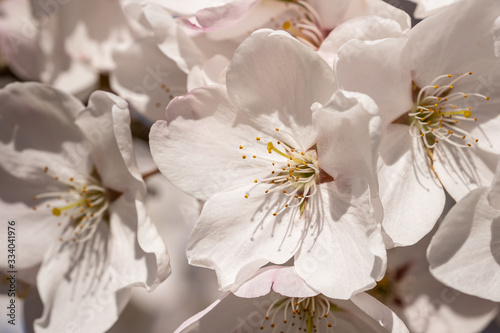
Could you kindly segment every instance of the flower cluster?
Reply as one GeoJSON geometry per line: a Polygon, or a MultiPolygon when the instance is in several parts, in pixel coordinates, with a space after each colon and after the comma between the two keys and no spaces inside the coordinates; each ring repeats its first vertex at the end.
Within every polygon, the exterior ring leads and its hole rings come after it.
{"type": "MultiPolygon", "coordinates": [[[[496,0],[416,1],[416,25],[405,11],[381,0],[189,0],[46,1],[6,0],[0,2],[0,53],[5,63],[0,98],[0,216],[11,227],[0,230],[1,243],[14,244],[0,254],[0,270],[7,280],[18,280],[0,300],[25,302],[24,322],[36,332],[135,332],[132,322],[140,322],[140,314],[120,316],[130,301],[150,315],[137,331],[188,333],[235,332],[363,332],[470,333],[483,331],[499,315],[500,287],[500,3],[496,0]],[[219,295],[203,297],[199,281],[211,279],[186,264],[215,271],[219,295]],[[161,297],[142,299],[132,295],[133,286],[160,293],[161,297]],[[167,247],[174,253],[171,271],[167,247]],[[202,304],[208,307],[187,320],[202,304]]],[[[17,324],[12,309],[8,329],[17,324]]]]}

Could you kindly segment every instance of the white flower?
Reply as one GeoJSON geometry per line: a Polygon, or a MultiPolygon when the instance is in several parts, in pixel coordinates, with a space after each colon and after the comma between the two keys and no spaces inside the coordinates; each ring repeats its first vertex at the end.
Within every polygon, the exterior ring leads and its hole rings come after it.
{"type": "Polygon", "coordinates": [[[386,127],[381,144],[379,166],[380,191],[384,209],[384,229],[395,245],[409,245],[415,243],[431,230],[443,209],[445,198],[442,185],[457,201],[473,189],[489,183],[493,176],[495,165],[493,156],[500,153],[498,130],[500,120],[498,110],[500,99],[496,86],[500,73],[500,64],[495,52],[495,40],[492,29],[500,13],[500,2],[488,0],[475,1],[461,1],[419,23],[407,36],[369,43],[354,40],[347,43],[341,50],[337,67],[337,76],[339,84],[342,88],[369,94],[379,105],[382,121],[386,127]],[[470,21],[479,22],[471,28],[466,27],[470,21]]]}
{"type": "MultiPolygon", "coordinates": [[[[132,148],[129,113],[126,102],[116,96],[102,92],[93,93],[87,108],[74,98],[48,86],[34,83],[9,85],[0,92],[1,114],[0,170],[3,184],[0,199],[2,218],[16,220],[17,245],[16,250],[16,270],[28,270],[40,265],[37,277],[37,287],[44,306],[44,314],[35,323],[37,332],[68,331],[78,329],[90,332],[106,331],[114,322],[127,302],[131,286],[142,286],[151,290],[168,276],[170,269],[165,246],[146,214],[143,201],[145,186],[138,172],[132,148]]],[[[3,266],[8,260],[2,260],[3,266]]]]}
{"type": "Polygon", "coordinates": [[[64,1],[46,1],[8,0],[1,3],[2,16],[0,20],[0,39],[2,54],[10,68],[20,77],[25,80],[35,80],[54,85],[58,88],[85,99],[97,85],[100,72],[106,72],[114,68],[115,64],[112,58],[112,51],[117,48],[122,48],[132,42],[134,33],[128,23],[122,8],[121,1],[80,0],[64,1]]]}
{"type": "Polygon", "coordinates": [[[500,163],[494,179],[489,187],[482,187],[472,191],[454,206],[446,216],[432,240],[428,250],[428,259],[431,265],[430,269],[433,275],[445,284],[465,293],[500,302],[500,287],[498,283],[500,276],[500,163]]]}
{"type": "Polygon", "coordinates": [[[271,266],[260,270],[253,278],[245,282],[235,294],[241,297],[229,293],[203,311],[189,319],[178,328],[174,333],[203,332],[265,332],[269,333],[282,332],[358,332],[386,332],[403,333],[408,331],[403,322],[388,308],[370,296],[364,293],[357,294],[349,300],[338,300],[329,298],[312,290],[297,274],[293,267],[285,267],[271,266]]]}
{"type": "Polygon", "coordinates": [[[268,262],[282,264],[294,256],[297,273],[314,288],[330,297],[349,298],[353,293],[371,286],[384,271],[385,251],[380,232],[374,219],[367,183],[372,189],[372,196],[376,196],[375,162],[379,133],[379,122],[376,105],[367,96],[339,91],[333,95],[335,83],[331,69],[317,54],[285,33],[260,30],[245,41],[236,52],[227,74],[227,87],[218,86],[196,89],[184,97],[173,100],[167,110],[167,121],[159,121],[151,128],[150,143],[153,156],[161,172],[174,184],[193,196],[207,201],[188,244],[188,258],[192,264],[216,269],[221,289],[227,290],[239,284],[268,262]]]}

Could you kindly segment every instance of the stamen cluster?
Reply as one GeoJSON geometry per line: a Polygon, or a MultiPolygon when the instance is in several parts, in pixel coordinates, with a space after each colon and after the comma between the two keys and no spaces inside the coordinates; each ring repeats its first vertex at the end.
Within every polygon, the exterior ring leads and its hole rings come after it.
{"type": "MultiPolygon", "coordinates": [[[[315,150],[311,149],[307,151],[298,150],[279,140],[276,140],[274,145],[272,141],[268,142],[266,148],[269,154],[278,155],[275,159],[261,158],[255,155],[251,156],[256,159],[260,158],[271,164],[271,168],[269,176],[260,180],[255,179],[253,183],[262,183],[271,184],[271,187],[265,190],[265,194],[276,192],[282,193],[286,198],[283,205],[273,212],[274,217],[278,215],[288,208],[296,208],[300,207],[300,213],[303,214],[307,204],[307,200],[316,194],[320,171],[315,150]]],[[[256,140],[261,142],[261,138],[257,137],[256,140]]],[[[246,160],[246,154],[241,157],[246,160]]],[[[244,194],[247,199],[250,194],[244,194]]],[[[239,149],[243,149],[242,145],[239,149]]]]}
{"type": "MultiPolygon", "coordinates": [[[[74,242],[84,242],[92,237],[109,206],[109,196],[107,190],[98,183],[94,178],[89,176],[81,177],[72,177],[68,179],[56,176],[52,177],[66,187],[66,191],[49,192],[36,195],[32,198],[35,200],[46,199],[55,199],[57,204],[46,204],[46,208],[52,208],[51,212],[53,215],[71,221],[67,224],[64,224],[64,230],[59,240],[62,241],[72,240],[74,242]]],[[[48,167],[45,167],[44,173],[49,173],[48,167]]],[[[58,222],[58,226],[62,226],[63,222],[58,222]]],[[[32,208],[36,210],[37,206],[32,208]]]]}
{"type": "Polygon", "coordinates": [[[483,95],[478,93],[468,93],[455,91],[454,84],[466,77],[472,75],[472,72],[464,73],[453,79],[451,74],[438,76],[431,84],[424,87],[419,91],[414,108],[409,114],[411,122],[410,129],[411,136],[420,136],[426,147],[430,149],[435,147],[440,141],[444,141],[458,147],[471,147],[473,143],[478,142],[478,139],[473,137],[470,133],[460,127],[460,123],[464,121],[477,121],[476,117],[472,118],[472,108],[466,102],[467,98],[474,97],[489,101],[489,97],[483,95]],[[444,81],[449,79],[449,83],[444,81]]]}
{"type": "Polygon", "coordinates": [[[335,317],[331,315],[333,311],[342,311],[342,309],[332,303],[324,295],[318,295],[314,297],[299,298],[295,297],[280,297],[271,304],[261,325],[260,329],[264,330],[267,324],[274,330],[271,332],[305,332],[309,333],[316,332],[334,332],[333,328],[336,323],[335,317]]]}

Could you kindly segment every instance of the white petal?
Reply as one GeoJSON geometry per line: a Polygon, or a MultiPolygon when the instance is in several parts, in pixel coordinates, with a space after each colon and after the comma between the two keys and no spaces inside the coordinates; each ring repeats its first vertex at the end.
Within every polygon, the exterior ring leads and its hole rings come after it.
{"type": "Polygon", "coordinates": [[[334,178],[343,180],[352,179],[362,179],[370,186],[373,198],[378,195],[378,185],[376,171],[376,164],[380,139],[380,131],[381,127],[377,106],[371,98],[362,94],[343,91],[337,91],[323,108],[316,104],[313,108],[313,122],[317,131],[318,160],[321,168],[334,178]]]}
{"type": "Polygon", "coordinates": [[[270,262],[278,264],[283,264],[292,257],[299,245],[303,221],[297,217],[296,210],[287,210],[276,216],[272,214],[285,205],[286,197],[279,192],[264,194],[265,189],[269,189],[268,184],[256,187],[251,185],[218,193],[209,198],[204,207],[200,217],[190,236],[187,253],[189,262],[194,265],[215,269],[218,276],[220,289],[225,290],[233,288],[249,278],[262,266],[270,262]],[[243,197],[246,193],[250,193],[248,198],[243,197]]]}
{"type": "Polygon", "coordinates": [[[315,134],[312,128],[310,108],[313,102],[326,103],[336,88],[333,71],[324,60],[311,49],[298,41],[283,31],[259,30],[241,44],[235,53],[227,74],[226,82],[229,96],[235,105],[262,125],[262,130],[272,134],[275,128],[290,128],[293,135],[300,140],[299,144],[306,149],[313,145],[315,140],[315,134]]]}
{"type": "Polygon", "coordinates": [[[84,134],[87,140],[86,143],[91,151],[93,161],[101,178],[102,184],[108,188],[120,192],[125,192],[132,189],[141,188],[145,191],[145,186],[139,173],[137,166],[133,149],[132,138],[130,130],[130,115],[127,103],[119,97],[110,93],[100,92],[96,92],[91,95],[88,107],[80,113],[76,122],[84,134]]]}
{"type": "Polygon", "coordinates": [[[426,153],[420,138],[414,138],[409,135],[409,126],[394,124],[388,126],[384,133],[381,145],[378,165],[380,186],[380,193],[384,211],[383,230],[390,238],[394,246],[404,246],[414,244],[432,230],[443,210],[445,202],[445,194],[439,181],[430,167],[430,158],[426,153]]]}
{"type": "Polygon", "coordinates": [[[428,259],[431,265],[430,269],[434,276],[448,285],[460,291],[495,301],[500,301],[500,287],[498,283],[500,276],[500,212],[489,205],[487,197],[487,188],[482,188],[473,191],[451,209],[433,238],[428,250],[428,259]]]}
{"type": "Polygon", "coordinates": [[[110,81],[111,87],[121,96],[127,100],[141,113],[151,120],[165,119],[165,109],[169,102],[176,96],[182,95],[186,93],[186,73],[178,67],[176,63],[161,52],[155,42],[152,38],[146,38],[137,41],[128,48],[120,51],[115,51],[114,56],[116,63],[116,68],[111,72],[110,81]]]}
{"type": "Polygon", "coordinates": [[[314,236],[314,229],[307,234],[295,259],[295,266],[298,274],[313,288],[329,297],[340,299],[348,299],[357,292],[371,288],[375,285],[375,280],[383,275],[385,268],[385,246],[375,220],[370,215],[370,206],[367,192],[361,198],[354,198],[351,193],[345,193],[348,187],[340,188],[335,182],[320,187],[322,191],[315,196],[312,205],[320,204],[312,218],[315,222],[313,226],[320,229],[319,234],[314,236]]]}
{"type": "Polygon", "coordinates": [[[479,187],[489,185],[493,179],[498,158],[498,155],[492,153],[484,150],[478,147],[474,147],[467,149],[456,147],[451,145],[438,143],[434,151],[434,168],[447,192],[457,201],[464,197],[470,191],[479,187]]]}
{"type": "MultiPolygon", "coordinates": [[[[493,24],[500,14],[500,2],[487,0],[480,0],[476,1],[460,1],[450,5],[443,10],[427,18],[410,31],[409,36],[412,41],[413,52],[412,67],[414,71],[414,81],[420,87],[430,84],[435,77],[446,74],[461,74],[471,71],[477,75],[488,76],[499,61],[494,52],[494,39],[492,35],[493,24]],[[470,27],[469,22],[478,22],[470,27]]],[[[474,92],[478,86],[473,86],[474,92]]]]}
{"type": "Polygon", "coordinates": [[[409,110],[413,104],[411,90],[412,79],[410,68],[410,52],[406,36],[399,38],[391,38],[373,43],[356,40],[349,41],[340,49],[338,62],[336,66],[338,83],[342,89],[364,93],[373,98],[379,107],[381,119],[384,124],[390,123],[409,110]]]}
{"type": "MultiPolygon", "coordinates": [[[[240,144],[244,147],[254,143],[256,138],[262,133],[249,126],[250,121],[243,115],[239,114],[239,110],[231,104],[223,87],[218,86],[196,89],[184,97],[178,98],[171,102],[167,109],[167,122],[161,121],[156,122],[150,131],[150,144],[153,157],[160,170],[172,183],[191,195],[203,200],[207,199],[213,194],[239,184],[251,184],[254,178],[261,178],[268,173],[252,166],[253,161],[252,153],[248,154],[248,160],[241,159],[243,155],[247,154],[245,149],[239,149],[240,144]]],[[[267,154],[267,148],[263,147],[260,154],[267,154]]]]}
{"type": "Polygon", "coordinates": [[[238,1],[232,1],[220,6],[216,6],[202,9],[196,13],[196,18],[200,25],[206,28],[221,28],[231,26],[236,23],[248,14],[255,6],[259,4],[260,0],[242,0],[238,1]]]}

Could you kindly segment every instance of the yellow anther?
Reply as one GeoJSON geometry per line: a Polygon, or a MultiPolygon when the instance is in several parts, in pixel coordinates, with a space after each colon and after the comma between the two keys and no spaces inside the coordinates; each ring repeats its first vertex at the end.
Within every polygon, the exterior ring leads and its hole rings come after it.
{"type": "Polygon", "coordinates": [[[248,198],[250,196],[246,195],[245,194],[245,198],[248,198]]]}
{"type": "Polygon", "coordinates": [[[260,137],[256,137],[256,140],[259,141],[262,139],[260,137]]]}
{"type": "Polygon", "coordinates": [[[253,158],[256,158],[256,155],[253,155],[253,158]]]}
{"type": "Polygon", "coordinates": [[[273,216],[276,216],[278,214],[275,212],[274,211],[273,216]]]}
{"type": "Polygon", "coordinates": [[[453,89],[453,86],[451,85],[450,84],[449,89],[453,89]]]}
{"type": "Polygon", "coordinates": [[[491,99],[488,97],[484,98],[488,101],[491,99]]]}
{"type": "Polygon", "coordinates": [[[242,159],[246,159],[246,155],[242,155],[242,159]]]}
{"type": "Polygon", "coordinates": [[[436,85],[435,84],[434,89],[438,89],[439,87],[440,86],[436,85]]]}
{"type": "Polygon", "coordinates": [[[286,30],[290,29],[291,25],[292,24],[288,21],[285,21],[282,26],[284,30],[286,30]]]}
{"type": "Polygon", "coordinates": [[[450,74],[448,74],[448,77],[452,77],[452,75],[450,74]]]}
{"type": "Polygon", "coordinates": [[[254,183],[257,183],[259,181],[256,179],[255,178],[254,183]]]}
{"type": "Polygon", "coordinates": [[[279,128],[274,129],[277,131],[279,131],[279,128]]]}
{"type": "Polygon", "coordinates": [[[244,148],[241,144],[239,147],[239,149],[243,149],[244,148]]]}

